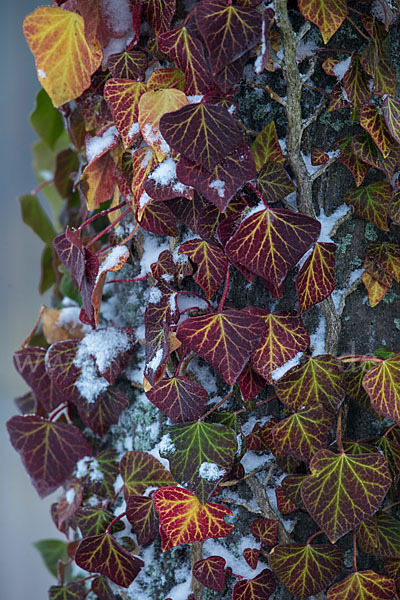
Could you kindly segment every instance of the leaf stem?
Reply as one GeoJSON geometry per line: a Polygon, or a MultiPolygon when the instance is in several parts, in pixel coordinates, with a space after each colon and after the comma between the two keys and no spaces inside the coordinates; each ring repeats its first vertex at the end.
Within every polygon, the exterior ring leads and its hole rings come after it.
{"type": "Polygon", "coordinates": [[[400,504],[400,501],[396,501],[381,509],[382,512],[387,511],[395,506],[400,504]]]}
{"type": "Polygon", "coordinates": [[[339,450],[341,454],[345,454],[342,441],[342,423],[343,403],[338,410],[337,423],[337,429],[336,442],[339,450]]]}
{"type": "MultiPolygon", "coordinates": [[[[254,409],[272,400],[277,399],[277,396],[275,395],[273,396],[268,397],[262,401],[258,403],[254,406],[254,409]]],[[[245,407],[242,408],[234,412],[235,415],[240,414],[246,411],[248,409],[245,407]]]]}
{"type": "Polygon", "coordinates": [[[110,280],[106,281],[106,284],[115,283],[119,283],[138,282],[147,280],[149,275],[147,273],[146,275],[139,277],[123,279],[118,279],[110,280]]]}
{"type": "Polygon", "coordinates": [[[126,216],[132,211],[131,207],[130,207],[123,213],[113,222],[92,239],[87,245],[86,247],[88,248],[91,246],[104,235],[109,232],[112,228],[126,216]]]}
{"type": "Polygon", "coordinates": [[[233,388],[229,393],[207,412],[199,418],[199,421],[202,421],[219,408],[231,397],[233,393],[233,388]]]}
{"type": "Polygon", "coordinates": [[[356,537],[356,533],[354,530],[353,535],[353,567],[355,574],[357,571],[357,550],[356,537]]]}
{"type": "MultiPolygon", "coordinates": [[[[186,290],[180,290],[176,293],[179,295],[190,295],[195,296],[207,303],[207,304],[211,310],[214,310],[214,308],[208,299],[203,296],[202,295],[195,292],[190,291],[186,290]]],[[[198,308],[200,307],[195,307],[198,308]]]]}
{"type": "Polygon", "coordinates": [[[31,195],[35,195],[40,191],[46,186],[50,184],[54,183],[54,178],[52,178],[47,180],[46,180],[37,185],[31,192],[31,195]]]}
{"type": "Polygon", "coordinates": [[[174,374],[175,379],[177,377],[178,377],[181,366],[184,360],[188,353],[188,350],[187,350],[185,351],[184,351],[180,359],[174,374]]]}
{"type": "Polygon", "coordinates": [[[124,201],[117,205],[118,206],[111,207],[100,212],[94,215],[82,223],[78,229],[79,230],[81,230],[95,220],[112,212],[121,208],[127,204],[126,200],[124,200],[124,201]]]}
{"type": "Polygon", "coordinates": [[[395,423],[389,427],[383,435],[382,437],[387,437],[387,436],[397,425],[397,423],[395,423]]]}
{"type": "Polygon", "coordinates": [[[365,355],[352,355],[348,354],[350,355],[343,355],[339,357],[337,357],[337,360],[342,360],[342,361],[347,363],[354,362],[365,362],[367,361],[379,363],[384,362],[383,359],[381,359],[377,357],[373,357],[365,355]]]}
{"type": "Polygon", "coordinates": [[[221,298],[220,305],[219,303],[218,313],[222,313],[225,301],[229,290],[230,276],[230,268],[228,263],[226,274],[226,276],[225,285],[222,297],[221,298]]]}
{"type": "Polygon", "coordinates": [[[120,520],[124,517],[125,517],[127,513],[125,512],[122,513],[113,519],[107,528],[105,533],[110,535],[110,531],[114,524],[120,520]]]}
{"type": "Polygon", "coordinates": [[[325,533],[321,530],[320,530],[316,532],[309,537],[306,542],[306,545],[309,545],[314,538],[319,535],[324,534],[325,533]]]}

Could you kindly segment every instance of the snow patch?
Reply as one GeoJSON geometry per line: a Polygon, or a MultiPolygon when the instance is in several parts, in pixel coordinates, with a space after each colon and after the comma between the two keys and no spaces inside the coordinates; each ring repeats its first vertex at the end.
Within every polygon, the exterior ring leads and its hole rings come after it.
{"type": "Polygon", "coordinates": [[[65,499],[67,503],[67,504],[71,505],[73,502],[75,498],[75,490],[74,488],[70,488],[65,494],[65,499]]]}
{"type": "Polygon", "coordinates": [[[211,482],[217,481],[221,478],[226,474],[226,470],[221,468],[216,464],[211,462],[203,462],[199,468],[199,476],[204,479],[211,482]]]}
{"type": "Polygon", "coordinates": [[[123,257],[127,257],[129,255],[129,251],[127,247],[123,245],[124,246],[116,246],[111,249],[108,253],[103,261],[100,265],[96,280],[96,284],[99,279],[100,275],[105,272],[111,270],[118,265],[120,261],[123,257]]]}
{"type": "Polygon", "coordinates": [[[162,135],[160,131],[155,130],[150,123],[146,123],[143,130],[143,134],[147,142],[151,145],[155,144],[159,145],[162,153],[165,154],[170,154],[170,147],[165,140],[162,135]]]}
{"type": "Polygon", "coordinates": [[[99,136],[94,136],[86,141],[85,145],[86,155],[87,160],[89,165],[94,159],[103,154],[107,150],[112,147],[117,140],[119,136],[118,129],[114,126],[112,126],[107,129],[99,136]]]}
{"type": "Polygon", "coordinates": [[[303,354],[303,352],[299,352],[290,360],[280,367],[272,371],[271,375],[274,382],[280,379],[287,371],[293,367],[298,365],[303,354]]]}
{"type": "Polygon", "coordinates": [[[216,189],[217,193],[220,198],[224,198],[225,194],[225,182],[221,180],[218,179],[213,181],[209,184],[209,188],[212,189],[216,189]]]}
{"type": "Polygon", "coordinates": [[[173,454],[176,450],[175,444],[173,442],[169,434],[165,434],[160,441],[158,448],[159,452],[163,454],[169,455],[173,454]]]}
{"type": "Polygon", "coordinates": [[[343,78],[350,65],[351,60],[351,56],[348,57],[348,58],[338,63],[333,67],[333,72],[340,82],[343,78]]]}
{"type": "Polygon", "coordinates": [[[84,333],[88,333],[93,329],[88,325],[84,324],[79,320],[80,310],[81,310],[79,306],[67,306],[62,308],[61,308],[59,316],[56,325],[67,328],[68,329],[72,329],[79,326],[84,333]]]}

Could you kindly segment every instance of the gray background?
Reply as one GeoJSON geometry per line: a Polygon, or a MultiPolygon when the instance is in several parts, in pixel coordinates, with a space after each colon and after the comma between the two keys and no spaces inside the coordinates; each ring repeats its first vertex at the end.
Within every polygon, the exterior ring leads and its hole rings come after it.
{"type": "Polygon", "coordinates": [[[44,538],[62,538],[51,521],[49,507],[53,499],[41,500],[31,484],[18,455],[10,445],[5,427],[6,420],[16,413],[12,398],[27,392],[27,386],[14,370],[12,363],[12,354],[27,336],[36,320],[42,300],[37,290],[42,242],[22,223],[17,198],[21,194],[28,193],[36,186],[31,165],[31,146],[36,137],[30,126],[29,115],[34,105],[35,95],[40,86],[36,78],[33,58],[26,44],[22,31],[23,17],[44,2],[37,0],[19,0],[15,2],[1,2],[0,21],[1,90],[0,97],[1,140],[0,148],[1,190],[1,216],[0,220],[2,253],[1,264],[1,363],[1,378],[0,477],[1,487],[0,500],[1,528],[0,573],[1,588],[0,596],[8,600],[46,600],[48,587],[56,581],[47,571],[37,550],[32,546],[32,542],[44,538]]]}

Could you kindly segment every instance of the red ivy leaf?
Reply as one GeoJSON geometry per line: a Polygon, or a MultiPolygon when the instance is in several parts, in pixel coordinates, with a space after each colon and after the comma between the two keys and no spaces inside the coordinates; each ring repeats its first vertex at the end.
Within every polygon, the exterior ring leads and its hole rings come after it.
{"type": "Polygon", "coordinates": [[[267,202],[272,203],[280,201],[295,190],[295,186],[289,177],[286,170],[283,165],[269,161],[264,166],[260,172],[257,181],[257,185],[267,202]]]}
{"type": "Polygon", "coordinates": [[[131,494],[127,500],[127,506],[126,508],[127,518],[131,525],[137,537],[138,545],[147,545],[154,541],[159,531],[159,519],[154,507],[153,500],[151,497],[140,496],[131,494]]]}
{"type": "Polygon", "coordinates": [[[217,244],[199,239],[192,239],[182,244],[179,249],[178,254],[187,254],[191,260],[199,266],[193,279],[198,283],[208,298],[212,298],[224,281],[227,273],[228,261],[223,251],[217,244]]]}
{"type": "Polygon", "coordinates": [[[277,504],[278,510],[283,514],[289,514],[297,510],[298,506],[289,498],[288,498],[283,490],[282,486],[276,486],[275,489],[275,493],[277,504]]]}
{"type": "Polygon", "coordinates": [[[110,386],[100,394],[93,403],[89,402],[85,404],[80,402],[78,406],[78,412],[83,422],[102,438],[112,425],[118,422],[120,414],[129,405],[129,397],[121,390],[110,386]]]}
{"type": "Polygon", "coordinates": [[[296,279],[296,286],[300,309],[301,314],[305,312],[314,305],[329,297],[336,286],[335,275],[335,255],[337,247],[334,243],[317,242],[314,247],[313,251],[302,266],[296,279]]]}
{"type": "Polygon", "coordinates": [[[400,243],[378,242],[373,242],[368,245],[366,252],[366,255],[377,263],[389,276],[394,278],[398,282],[400,282],[400,243]]]}
{"type": "Polygon", "coordinates": [[[51,586],[49,589],[49,600],[84,600],[85,596],[85,588],[83,584],[79,582],[71,582],[63,586],[51,586]]]}
{"type": "Polygon", "coordinates": [[[146,204],[141,215],[138,219],[141,227],[146,230],[157,235],[166,235],[175,237],[177,234],[176,219],[165,203],[159,200],[153,200],[146,204]]]}
{"type": "Polygon", "coordinates": [[[329,155],[325,153],[322,149],[317,147],[312,150],[311,155],[311,163],[313,166],[317,166],[325,164],[329,159],[329,155]]]}
{"type": "Polygon", "coordinates": [[[396,141],[400,144],[400,101],[396,99],[389,95],[385,99],[382,105],[382,110],[385,121],[388,128],[391,134],[396,141]]]}
{"type": "Polygon", "coordinates": [[[78,566],[89,572],[97,572],[102,574],[121,587],[128,588],[129,586],[139,573],[144,564],[142,560],[126,551],[111,535],[105,533],[100,535],[84,538],[80,543],[75,555],[75,561],[78,566]]]}
{"type": "Polygon", "coordinates": [[[239,376],[237,380],[242,396],[244,402],[248,402],[258,395],[265,386],[267,382],[261,377],[252,369],[249,363],[243,370],[239,376]]]}
{"type": "Polygon", "coordinates": [[[148,453],[140,451],[130,451],[123,456],[120,462],[120,472],[125,485],[125,499],[132,495],[142,495],[148,487],[162,487],[176,482],[171,474],[158,460],[148,453]]]}
{"type": "Polygon", "coordinates": [[[278,541],[278,528],[279,522],[271,519],[259,518],[254,521],[251,525],[251,533],[255,536],[261,538],[262,542],[268,546],[274,546],[278,541]]]}
{"type": "Polygon", "coordinates": [[[200,417],[208,400],[208,395],[207,391],[187,377],[178,376],[171,378],[162,378],[156,385],[146,392],[147,398],[174,422],[172,423],[181,423],[190,421],[194,421],[200,417]]]}
{"type": "Polygon", "coordinates": [[[400,521],[383,511],[379,511],[370,518],[363,521],[358,528],[357,537],[361,550],[368,554],[381,557],[400,557],[400,521]],[[371,530],[373,534],[371,537],[371,530]]]}
{"type": "Polygon", "coordinates": [[[80,430],[69,424],[47,421],[37,416],[14,416],[6,423],[12,445],[20,455],[26,469],[32,480],[33,484],[41,497],[47,496],[60,486],[72,472],[75,465],[79,459],[91,454],[91,449],[80,430]]]}
{"type": "Polygon", "coordinates": [[[53,245],[61,262],[74,279],[79,290],[82,284],[85,268],[85,258],[79,230],[71,230],[68,226],[66,232],[59,235],[54,239],[53,245]]]}
{"type": "Polygon", "coordinates": [[[370,166],[358,158],[352,149],[352,138],[345,138],[340,144],[340,154],[338,158],[339,162],[345,165],[352,173],[357,187],[361,185],[370,167],[370,166]]]}
{"type": "Polygon", "coordinates": [[[156,34],[157,35],[161,34],[170,29],[171,23],[175,13],[176,5],[176,0],[145,0],[142,4],[143,15],[146,19],[156,34]]]}
{"type": "Polygon", "coordinates": [[[251,315],[249,311],[227,310],[222,313],[218,313],[189,318],[180,325],[177,330],[177,338],[193,350],[216,369],[229,385],[233,385],[237,379],[246,363],[256,347],[264,329],[264,323],[259,317],[251,315]]]}
{"type": "Polygon", "coordinates": [[[147,67],[147,58],[144,52],[137,50],[126,52],[122,52],[110,55],[107,62],[107,66],[113,78],[120,79],[125,79],[136,80],[144,75],[147,67]]]}
{"type": "Polygon", "coordinates": [[[296,598],[303,600],[326,589],[330,583],[335,580],[342,567],[343,561],[341,549],[330,544],[321,544],[315,545],[294,543],[276,546],[269,552],[269,563],[273,571],[296,598]]]}
{"type": "Polygon", "coordinates": [[[225,587],[225,567],[226,563],[225,559],[220,556],[214,556],[214,555],[198,561],[193,566],[193,575],[201,584],[210,589],[218,591],[222,591],[225,587]]]}
{"type": "Polygon", "coordinates": [[[243,552],[243,556],[248,565],[253,569],[256,569],[258,564],[260,551],[258,548],[246,548],[243,552]]]}
{"type": "Polygon", "coordinates": [[[102,576],[100,576],[93,579],[92,582],[91,590],[98,596],[99,600],[114,600],[114,596],[112,592],[108,583],[107,579],[102,576]]]}
{"type": "Polygon", "coordinates": [[[400,353],[383,361],[368,371],[363,379],[362,385],[369,396],[373,407],[381,415],[394,420],[400,424],[400,353]]]}
{"type": "Polygon", "coordinates": [[[343,85],[350,101],[355,107],[360,107],[368,103],[371,93],[368,86],[368,78],[362,69],[359,56],[354,54],[351,61],[350,67],[343,76],[343,85]]]}
{"type": "Polygon", "coordinates": [[[334,585],[329,589],[328,596],[328,600],[392,600],[396,592],[394,580],[378,574],[371,570],[358,571],[350,575],[340,582],[334,585]]]}
{"type": "Polygon", "coordinates": [[[251,580],[243,579],[234,584],[233,591],[232,600],[267,600],[274,592],[276,588],[276,582],[272,573],[269,569],[265,569],[251,580]]]}
{"type": "Polygon", "coordinates": [[[285,477],[282,481],[282,489],[287,498],[294,502],[298,509],[306,510],[304,503],[301,496],[301,486],[308,475],[301,475],[293,474],[285,477]]]}

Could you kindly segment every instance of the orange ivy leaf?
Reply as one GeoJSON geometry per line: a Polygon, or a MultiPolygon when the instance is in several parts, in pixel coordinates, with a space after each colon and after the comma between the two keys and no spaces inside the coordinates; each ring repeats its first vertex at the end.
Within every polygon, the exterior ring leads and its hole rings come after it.
{"type": "Polygon", "coordinates": [[[325,45],[343,23],[347,16],[347,4],[346,0],[299,0],[299,9],[304,17],[316,25],[320,29],[325,45]]]}
{"type": "Polygon", "coordinates": [[[159,519],[154,507],[153,501],[151,497],[140,496],[131,494],[127,500],[126,513],[127,511],[127,518],[136,536],[139,545],[147,545],[154,541],[158,533],[159,527],[159,519]]]}
{"type": "Polygon", "coordinates": [[[91,76],[101,64],[102,54],[100,48],[94,46],[89,47],[84,35],[84,22],[82,17],[76,13],[62,9],[58,7],[41,6],[24,19],[24,33],[30,48],[34,56],[39,80],[56,107],[60,106],[80,96],[91,85],[91,76]]]}
{"type": "Polygon", "coordinates": [[[169,145],[165,140],[160,130],[160,120],[163,115],[172,111],[176,111],[180,108],[188,104],[187,96],[181,91],[176,89],[163,89],[156,91],[151,90],[144,93],[141,97],[139,103],[139,117],[138,121],[143,137],[155,153],[159,162],[166,158],[170,151],[169,145]]]}
{"type": "Polygon", "coordinates": [[[182,488],[171,486],[156,490],[153,499],[155,508],[159,515],[161,526],[172,546],[176,546],[187,543],[200,542],[212,538],[227,537],[233,530],[235,526],[225,523],[225,517],[233,513],[223,505],[207,502],[203,506],[196,496],[191,492],[182,488]]]}
{"type": "Polygon", "coordinates": [[[369,396],[373,407],[381,415],[394,420],[400,424],[400,355],[398,354],[383,361],[368,371],[363,379],[362,385],[369,396]]]}
{"type": "Polygon", "coordinates": [[[269,564],[274,572],[293,595],[300,600],[303,600],[326,589],[335,579],[342,568],[343,560],[341,548],[330,544],[319,544],[315,545],[294,543],[275,546],[269,554],[269,564]]]}
{"type": "Polygon", "coordinates": [[[336,244],[319,242],[315,244],[313,251],[301,268],[296,279],[296,286],[299,303],[300,312],[303,313],[313,306],[328,297],[336,287],[335,274],[335,262],[336,244]]]}
{"type": "Polygon", "coordinates": [[[386,460],[382,455],[377,453],[355,454],[334,454],[331,450],[324,449],[315,454],[310,463],[311,474],[304,482],[301,489],[302,498],[309,513],[325,533],[331,542],[335,542],[346,533],[354,528],[378,509],[386,495],[392,482],[386,460]]]}
{"type": "Polygon", "coordinates": [[[128,588],[129,586],[139,573],[144,564],[141,559],[131,554],[126,550],[108,533],[97,535],[84,538],[80,543],[74,557],[76,564],[83,569],[89,572],[96,572],[102,574],[121,587],[128,588]]]}
{"type": "Polygon", "coordinates": [[[388,182],[382,181],[378,181],[370,184],[362,188],[352,190],[344,196],[344,201],[349,205],[353,205],[356,214],[369,221],[378,228],[384,231],[389,231],[387,219],[388,206],[390,202],[392,194],[391,186],[388,182]]]}
{"type": "Polygon", "coordinates": [[[375,307],[383,298],[389,290],[392,285],[388,286],[382,283],[377,279],[374,278],[368,271],[364,271],[361,278],[367,290],[368,294],[368,300],[371,307],[375,307]]]}
{"type": "Polygon", "coordinates": [[[389,155],[390,149],[393,143],[393,139],[390,134],[386,126],[382,116],[376,107],[372,105],[366,105],[361,107],[360,112],[360,125],[370,134],[385,159],[389,155]]]}
{"type": "Polygon", "coordinates": [[[260,375],[269,383],[273,383],[273,371],[277,369],[290,360],[297,354],[304,351],[309,346],[310,340],[300,317],[293,311],[274,313],[274,314],[264,309],[259,308],[255,314],[263,318],[266,327],[263,335],[252,356],[251,362],[254,369],[260,375]]]}
{"type": "Polygon", "coordinates": [[[140,133],[138,121],[140,97],[146,92],[146,85],[138,82],[125,79],[118,79],[114,78],[107,81],[104,90],[104,97],[108,104],[112,113],[116,127],[121,136],[125,149],[129,148],[135,139],[140,133]]]}
{"type": "Polygon", "coordinates": [[[358,571],[350,575],[340,582],[332,586],[328,592],[328,600],[392,600],[396,593],[395,583],[393,579],[390,579],[371,570],[358,571]]]}
{"type": "Polygon", "coordinates": [[[148,175],[152,170],[155,160],[153,151],[149,147],[139,148],[139,149],[132,153],[132,162],[133,176],[132,180],[133,206],[138,212],[139,219],[141,218],[144,207],[144,203],[142,197],[144,190],[144,185],[148,175]]]}
{"type": "Polygon", "coordinates": [[[262,131],[257,135],[251,146],[251,150],[255,160],[257,171],[258,171],[268,162],[274,162],[283,165],[285,161],[283,153],[276,132],[275,122],[273,121],[266,125],[262,131]]]}
{"type": "Polygon", "coordinates": [[[213,297],[224,281],[227,273],[228,261],[223,251],[217,244],[199,239],[195,238],[182,244],[179,249],[178,254],[186,254],[192,261],[198,265],[197,271],[193,279],[199,284],[209,299],[213,297]]]}

